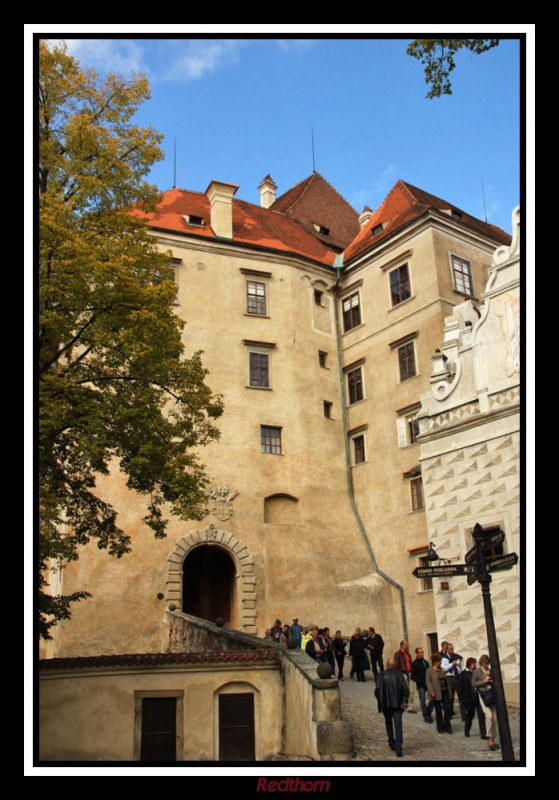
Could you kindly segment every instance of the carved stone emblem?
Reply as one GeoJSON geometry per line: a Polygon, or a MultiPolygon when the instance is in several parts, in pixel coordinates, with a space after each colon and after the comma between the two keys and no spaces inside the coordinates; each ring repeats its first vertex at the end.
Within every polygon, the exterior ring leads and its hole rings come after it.
{"type": "Polygon", "coordinates": [[[231,492],[227,484],[221,485],[221,484],[208,490],[209,508],[210,513],[213,513],[219,520],[224,521],[228,520],[233,515],[233,506],[232,502],[238,494],[237,490],[231,492]]]}

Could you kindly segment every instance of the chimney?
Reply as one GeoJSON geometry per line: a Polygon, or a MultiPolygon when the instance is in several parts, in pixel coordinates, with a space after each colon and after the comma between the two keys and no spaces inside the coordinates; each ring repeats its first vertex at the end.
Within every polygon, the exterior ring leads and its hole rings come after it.
{"type": "Polygon", "coordinates": [[[261,207],[268,208],[275,202],[275,191],[278,187],[268,173],[257,188],[260,190],[260,197],[261,207]]]}
{"type": "Polygon", "coordinates": [[[373,216],[373,212],[366,204],[364,208],[358,219],[359,224],[361,229],[363,229],[373,216]]]}
{"type": "Polygon", "coordinates": [[[207,188],[205,193],[209,200],[210,204],[210,226],[217,237],[229,239],[233,239],[232,200],[234,195],[239,187],[232,184],[216,181],[212,181],[207,188]]]}

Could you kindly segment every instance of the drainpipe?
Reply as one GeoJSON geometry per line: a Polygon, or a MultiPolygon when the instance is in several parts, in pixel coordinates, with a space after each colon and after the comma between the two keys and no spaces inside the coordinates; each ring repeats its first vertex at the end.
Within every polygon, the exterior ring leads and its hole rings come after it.
{"type": "Polygon", "coordinates": [[[343,365],[341,335],[337,297],[341,271],[343,267],[343,254],[339,254],[335,258],[333,265],[337,273],[337,278],[334,293],[335,322],[337,343],[339,376],[342,401],[342,419],[345,444],[346,467],[348,491],[351,507],[374,570],[378,575],[397,589],[399,593],[402,621],[403,639],[408,639],[404,591],[403,587],[383,571],[379,567],[355,499],[348,430],[348,419],[346,386],[343,365]]]}

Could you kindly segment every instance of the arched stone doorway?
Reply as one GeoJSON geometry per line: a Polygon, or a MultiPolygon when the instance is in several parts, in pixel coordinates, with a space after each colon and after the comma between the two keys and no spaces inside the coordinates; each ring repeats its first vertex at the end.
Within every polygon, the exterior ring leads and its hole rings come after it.
{"type": "Polygon", "coordinates": [[[236,571],[234,562],[227,552],[221,548],[208,545],[201,545],[190,552],[184,560],[183,565],[182,590],[182,610],[186,613],[214,622],[220,616],[228,627],[237,627],[236,600],[236,571]]]}
{"type": "MultiPolygon", "coordinates": [[[[256,577],[254,560],[246,545],[230,532],[216,529],[211,523],[206,529],[195,529],[177,541],[167,559],[167,585],[166,598],[169,609],[174,607],[195,615],[195,611],[186,609],[191,601],[190,587],[184,587],[183,574],[195,576],[198,571],[195,567],[201,567],[207,578],[204,583],[201,575],[194,579],[193,594],[194,598],[201,593],[196,588],[196,580],[199,587],[206,586],[204,593],[208,593],[208,582],[215,581],[229,588],[230,616],[228,627],[234,627],[244,632],[253,634],[257,633],[256,619],[257,615],[256,602],[256,577]],[[233,564],[233,577],[231,577],[229,562],[233,564]],[[197,549],[202,551],[200,555],[195,556],[197,549]],[[190,562],[191,554],[194,558],[190,562]],[[187,606],[183,600],[183,593],[187,606]]],[[[224,613],[214,614],[214,608],[210,603],[208,613],[214,615],[203,617],[212,620],[224,613]]],[[[222,589],[222,602],[226,595],[226,589],[222,589]]],[[[200,600],[197,605],[200,612],[200,600]]]]}

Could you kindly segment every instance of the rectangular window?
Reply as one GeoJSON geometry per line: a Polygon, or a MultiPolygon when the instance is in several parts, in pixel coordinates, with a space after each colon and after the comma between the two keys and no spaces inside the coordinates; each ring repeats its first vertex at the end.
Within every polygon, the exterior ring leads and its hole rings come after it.
{"type": "Polygon", "coordinates": [[[362,367],[361,366],[347,373],[348,389],[349,405],[353,404],[363,399],[364,394],[363,391],[362,367]]]}
{"type": "Polygon", "coordinates": [[[353,451],[353,461],[354,465],[360,464],[365,462],[365,439],[364,434],[352,437],[353,451]]]}
{"type": "Polygon", "coordinates": [[[263,453],[270,454],[282,454],[281,433],[282,429],[278,427],[261,426],[261,448],[263,453]]]}
{"type": "Polygon", "coordinates": [[[321,306],[323,305],[323,292],[315,289],[314,292],[314,301],[316,305],[321,306]]]}
{"type": "Polygon", "coordinates": [[[452,258],[452,263],[455,288],[457,292],[469,296],[473,296],[473,288],[471,268],[470,262],[453,255],[452,258]]]}
{"type": "Polygon", "coordinates": [[[419,432],[419,422],[417,418],[417,411],[415,412],[398,416],[397,421],[397,427],[398,447],[406,447],[416,443],[419,432]]]}
{"type": "Polygon", "coordinates": [[[361,324],[360,301],[359,292],[355,292],[342,301],[344,333],[361,324]]]}
{"type": "MultiPolygon", "coordinates": [[[[421,591],[429,591],[433,589],[433,583],[432,578],[422,578],[420,581],[421,591]]],[[[433,565],[428,561],[426,557],[419,557],[419,567],[428,567],[433,565]]]]}
{"type": "Polygon", "coordinates": [[[269,355],[255,352],[250,352],[249,357],[250,375],[249,382],[251,387],[269,388],[269,355]]]}
{"type": "Polygon", "coordinates": [[[421,510],[425,508],[423,487],[423,482],[421,476],[410,480],[412,507],[413,511],[421,510]]]}
{"type": "Polygon", "coordinates": [[[394,306],[402,302],[411,296],[410,286],[408,265],[405,264],[389,273],[390,281],[390,286],[392,305],[394,306]]]}
{"type": "Polygon", "coordinates": [[[398,348],[398,357],[400,377],[400,381],[402,382],[409,379],[417,374],[415,356],[414,342],[411,341],[398,348]]]}
{"type": "Polygon", "coordinates": [[[333,403],[328,401],[323,401],[324,416],[329,419],[333,418],[332,417],[332,411],[333,403]]]}
{"type": "Polygon", "coordinates": [[[328,354],[324,351],[318,351],[319,361],[319,366],[323,368],[327,368],[327,356],[328,354]]]}
{"type": "Polygon", "coordinates": [[[246,283],[247,291],[247,313],[250,314],[265,316],[267,312],[266,299],[266,284],[261,282],[248,280],[246,283]]]}

